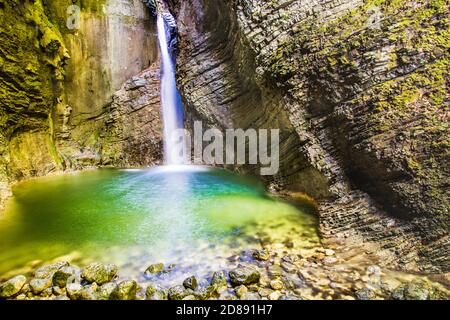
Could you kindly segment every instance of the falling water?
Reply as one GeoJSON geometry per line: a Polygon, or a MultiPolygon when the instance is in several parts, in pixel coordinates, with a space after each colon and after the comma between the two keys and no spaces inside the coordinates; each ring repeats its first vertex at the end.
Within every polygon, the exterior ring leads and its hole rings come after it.
{"type": "Polygon", "coordinates": [[[166,165],[181,165],[187,163],[184,150],[185,141],[183,120],[183,110],[179,93],[176,86],[174,60],[169,52],[170,48],[170,32],[167,24],[166,19],[173,20],[173,17],[168,13],[159,13],[157,20],[158,36],[161,54],[162,64],[161,87],[161,96],[162,114],[164,129],[164,157],[166,165]]]}

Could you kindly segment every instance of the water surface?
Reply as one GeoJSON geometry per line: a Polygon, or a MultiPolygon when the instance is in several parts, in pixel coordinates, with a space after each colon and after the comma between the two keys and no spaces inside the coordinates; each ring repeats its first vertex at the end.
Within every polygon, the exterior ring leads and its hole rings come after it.
{"type": "Polygon", "coordinates": [[[263,185],[254,179],[235,175],[223,170],[192,167],[188,170],[184,167],[161,168],[145,170],[120,170],[106,169],[41,178],[23,182],[14,188],[14,197],[10,202],[6,211],[0,217],[0,274],[34,260],[48,261],[59,256],[76,252],[84,259],[112,262],[122,266],[128,265],[133,261],[139,261],[141,268],[148,264],[162,261],[184,265],[186,269],[219,268],[229,258],[227,248],[234,249],[240,245],[245,246],[252,242],[251,235],[273,229],[279,230],[282,242],[291,231],[293,236],[318,243],[315,226],[315,219],[284,202],[272,199],[266,195],[263,185]],[[284,224],[286,228],[278,228],[284,224]]]}

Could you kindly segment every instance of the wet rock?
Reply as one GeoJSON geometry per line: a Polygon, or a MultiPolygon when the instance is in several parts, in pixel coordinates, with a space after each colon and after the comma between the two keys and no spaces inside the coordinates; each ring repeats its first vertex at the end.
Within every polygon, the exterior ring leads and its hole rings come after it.
{"type": "Polygon", "coordinates": [[[273,266],[269,266],[268,271],[269,275],[272,277],[281,277],[283,274],[283,270],[280,266],[276,265],[271,265],[273,266]]]}
{"type": "Polygon", "coordinates": [[[53,286],[52,288],[52,292],[55,296],[59,296],[64,294],[65,292],[66,291],[58,286],[53,286]]]}
{"type": "Polygon", "coordinates": [[[242,285],[239,286],[234,289],[235,291],[236,296],[240,298],[245,294],[248,292],[248,288],[246,286],[242,285]]]}
{"type": "Polygon", "coordinates": [[[25,276],[21,275],[15,277],[10,279],[4,283],[0,285],[0,298],[9,298],[19,293],[25,284],[27,280],[25,276]]]}
{"type": "Polygon", "coordinates": [[[198,282],[196,277],[194,276],[192,276],[184,280],[183,285],[186,289],[190,289],[195,290],[198,286],[198,282]]]}
{"type": "Polygon", "coordinates": [[[223,271],[218,271],[220,272],[214,272],[214,273],[211,280],[211,285],[213,285],[219,288],[227,285],[227,282],[225,274],[223,271]]]}
{"type": "Polygon", "coordinates": [[[359,300],[372,300],[376,298],[374,291],[368,288],[364,288],[355,292],[356,296],[358,299],[359,300]]]}
{"type": "Polygon", "coordinates": [[[284,288],[283,282],[277,279],[273,280],[270,283],[271,288],[275,290],[280,290],[284,288]]]}
{"type": "Polygon", "coordinates": [[[233,285],[244,285],[248,284],[257,283],[258,282],[260,277],[260,273],[256,270],[252,268],[246,267],[239,267],[229,272],[229,274],[230,280],[233,285]]]}
{"type": "Polygon", "coordinates": [[[252,285],[247,285],[248,290],[251,292],[258,292],[260,288],[258,284],[250,284],[252,285]]]}
{"type": "Polygon", "coordinates": [[[60,288],[64,288],[67,284],[67,280],[71,277],[79,273],[79,269],[72,266],[64,266],[55,272],[52,278],[53,283],[55,286],[59,286],[60,288]]]}
{"type": "Polygon", "coordinates": [[[87,286],[82,287],[82,289],[80,292],[80,300],[97,300],[97,294],[98,286],[95,282],[87,286]]]}
{"type": "Polygon", "coordinates": [[[43,297],[51,297],[53,295],[53,291],[51,287],[50,287],[48,288],[47,288],[40,293],[40,296],[43,297]]]}
{"type": "Polygon", "coordinates": [[[69,263],[66,261],[61,261],[48,265],[43,266],[35,271],[34,276],[35,278],[46,279],[52,278],[55,272],[62,268],[62,267],[69,266],[69,263]]]}
{"type": "Polygon", "coordinates": [[[80,277],[90,283],[96,282],[99,285],[109,282],[114,279],[117,273],[117,267],[114,265],[105,265],[98,263],[92,263],[84,269],[80,277]]]}
{"type": "Polygon", "coordinates": [[[292,264],[298,261],[299,260],[298,255],[294,254],[287,254],[289,255],[285,255],[282,259],[284,261],[288,263],[291,263],[292,264]]]}
{"type": "Polygon", "coordinates": [[[293,241],[291,240],[287,240],[282,243],[286,246],[286,247],[290,249],[294,248],[295,245],[293,241]]]}
{"type": "Polygon", "coordinates": [[[153,300],[167,300],[168,298],[168,291],[166,290],[158,290],[153,296],[153,300]]]}
{"type": "Polygon", "coordinates": [[[83,287],[78,283],[68,283],[66,289],[68,297],[72,300],[77,300],[81,299],[81,293],[83,289],[83,287]]]}
{"type": "Polygon", "coordinates": [[[173,287],[168,290],[168,296],[169,300],[181,300],[185,297],[189,295],[189,293],[185,288],[184,286],[180,285],[173,287]]]}
{"type": "Polygon", "coordinates": [[[282,261],[281,266],[286,272],[291,273],[295,273],[297,272],[297,268],[294,264],[286,262],[283,262],[282,261]]]}
{"type": "Polygon", "coordinates": [[[244,294],[240,299],[243,300],[248,300],[252,301],[257,300],[261,300],[261,298],[259,294],[257,293],[252,292],[248,292],[244,294]]]}
{"type": "Polygon", "coordinates": [[[367,273],[371,275],[375,275],[377,276],[381,274],[381,268],[379,266],[375,265],[372,265],[367,268],[367,273]]]}
{"type": "Polygon", "coordinates": [[[158,264],[153,264],[148,267],[145,271],[145,275],[156,275],[162,273],[164,269],[164,264],[162,263],[156,263],[158,264]]]}
{"type": "Polygon", "coordinates": [[[197,299],[201,300],[205,300],[209,299],[214,296],[217,292],[217,288],[215,285],[211,285],[203,288],[198,288],[194,293],[197,299]]]}
{"type": "Polygon", "coordinates": [[[50,278],[46,278],[48,279],[32,279],[30,282],[30,287],[33,293],[33,294],[38,295],[42,293],[45,290],[51,287],[52,285],[52,279],[50,278]]]}
{"type": "Polygon", "coordinates": [[[157,292],[157,288],[151,284],[147,286],[146,291],[146,297],[147,299],[151,299],[156,292],[157,292]]]}
{"type": "Polygon", "coordinates": [[[268,296],[269,300],[279,300],[279,299],[281,296],[280,292],[276,291],[273,292],[268,296]]]}
{"type": "Polygon", "coordinates": [[[269,250],[265,249],[261,249],[259,250],[255,250],[252,255],[257,260],[264,261],[266,261],[270,258],[270,254],[269,250]]]}
{"type": "Polygon", "coordinates": [[[130,281],[126,280],[119,283],[111,295],[111,299],[116,300],[133,300],[137,297],[136,296],[138,290],[138,286],[136,282],[137,281],[132,280],[130,281]]]}
{"type": "Polygon", "coordinates": [[[113,292],[116,290],[118,284],[111,282],[101,285],[97,290],[97,299],[100,300],[110,300],[113,292]]]}
{"type": "Polygon", "coordinates": [[[322,260],[325,265],[331,265],[337,263],[338,259],[334,257],[326,257],[322,260]]]}
{"type": "Polygon", "coordinates": [[[392,299],[397,300],[425,300],[429,299],[430,295],[430,290],[419,283],[416,283],[412,282],[405,285],[400,286],[396,289],[394,291],[391,296],[392,299]]]}
{"type": "Polygon", "coordinates": [[[268,297],[272,292],[272,290],[264,288],[262,288],[258,290],[258,294],[262,297],[268,297]]]}
{"type": "Polygon", "coordinates": [[[146,300],[167,300],[168,298],[168,290],[162,289],[160,289],[154,286],[150,285],[149,285],[146,290],[146,300]]]}

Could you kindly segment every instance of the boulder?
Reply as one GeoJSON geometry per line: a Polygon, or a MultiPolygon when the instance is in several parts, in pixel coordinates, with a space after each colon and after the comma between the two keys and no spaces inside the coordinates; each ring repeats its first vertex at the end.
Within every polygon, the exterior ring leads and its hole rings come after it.
{"type": "Polygon", "coordinates": [[[66,288],[68,297],[72,300],[77,300],[81,299],[81,293],[83,289],[83,287],[78,283],[69,283],[66,288]]]}
{"type": "Polygon", "coordinates": [[[376,297],[375,292],[372,290],[368,288],[364,288],[359,290],[355,293],[358,300],[374,300],[376,297]]]}
{"type": "Polygon", "coordinates": [[[255,250],[253,253],[253,257],[257,260],[263,261],[267,261],[270,257],[270,253],[269,250],[265,249],[261,249],[259,250],[255,250]]]}
{"type": "Polygon", "coordinates": [[[63,288],[67,285],[68,279],[80,272],[79,271],[78,268],[71,266],[64,266],[55,272],[52,277],[53,285],[63,288]]]}
{"type": "Polygon", "coordinates": [[[256,270],[252,268],[246,267],[239,267],[229,272],[229,274],[230,280],[233,285],[245,285],[249,284],[256,283],[258,282],[260,277],[260,273],[256,270]]]}
{"type": "Polygon", "coordinates": [[[187,296],[189,295],[189,293],[185,288],[184,286],[180,285],[173,287],[168,290],[168,296],[169,300],[181,300],[187,296]]]}
{"type": "Polygon", "coordinates": [[[225,274],[223,271],[217,271],[219,272],[214,272],[214,273],[211,280],[211,285],[218,287],[223,287],[227,285],[227,282],[225,274]]]}
{"type": "Polygon", "coordinates": [[[127,280],[119,283],[111,295],[111,299],[116,300],[132,300],[136,299],[136,295],[138,290],[138,286],[136,281],[132,280],[127,280]]]}
{"type": "Polygon", "coordinates": [[[33,294],[38,295],[42,293],[45,290],[51,287],[52,287],[52,279],[50,278],[43,279],[37,278],[36,279],[32,279],[30,282],[30,287],[33,294]]]}
{"type": "Polygon", "coordinates": [[[41,267],[35,271],[34,276],[35,278],[46,279],[52,278],[55,272],[62,268],[62,267],[69,266],[69,263],[66,261],[61,261],[48,265],[46,265],[41,267]]]}
{"type": "Polygon", "coordinates": [[[112,293],[116,290],[117,286],[117,284],[113,282],[108,282],[110,283],[106,283],[100,286],[97,291],[97,299],[100,300],[110,300],[112,296],[112,293]]]}
{"type": "Polygon", "coordinates": [[[86,267],[81,274],[81,278],[85,280],[90,283],[94,282],[100,285],[104,284],[113,280],[118,272],[116,265],[105,265],[98,263],[93,263],[86,267]]]}
{"type": "Polygon", "coordinates": [[[196,277],[194,276],[192,276],[184,280],[183,285],[186,289],[190,289],[195,290],[198,286],[198,282],[196,277]]]}
{"type": "Polygon", "coordinates": [[[0,285],[0,298],[8,298],[12,297],[16,295],[20,292],[22,288],[25,284],[27,280],[25,276],[21,275],[20,275],[10,279],[4,283],[0,285]]]}

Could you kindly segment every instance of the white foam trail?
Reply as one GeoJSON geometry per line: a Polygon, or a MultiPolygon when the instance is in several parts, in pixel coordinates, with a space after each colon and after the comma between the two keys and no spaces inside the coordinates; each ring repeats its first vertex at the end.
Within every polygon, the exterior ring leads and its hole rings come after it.
{"type": "Polygon", "coordinates": [[[164,157],[166,165],[181,165],[186,163],[184,148],[184,142],[185,136],[179,132],[183,129],[183,113],[176,85],[175,70],[172,58],[169,52],[169,33],[163,15],[159,13],[157,21],[158,36],[161,54],[162,64],[161,87],[161,97],[162,113],[164,129],[164,157]]]}

